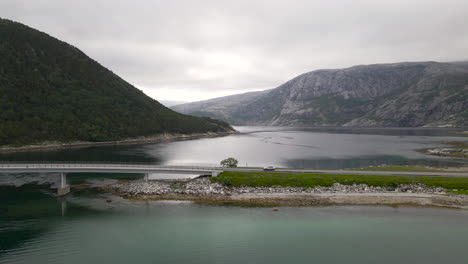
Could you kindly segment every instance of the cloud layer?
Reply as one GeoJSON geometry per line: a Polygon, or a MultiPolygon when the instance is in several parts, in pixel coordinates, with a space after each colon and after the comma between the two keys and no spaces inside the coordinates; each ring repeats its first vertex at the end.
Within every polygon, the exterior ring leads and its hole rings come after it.
{"type": "Polygon", "coordinates": [[[362,64],[408,61],[451,61],[468,59],[468,28],[465,23],[468,16],[468,0],[404,0],[382,1],[372,0],[314,1],[308,0],[270,1],[238,0],[234,1],[214,0],[191,1],[187,0],[160,1],[144,0],[125,1],[121,0],[90,0],[74,1],[52,0],[1,0],[0,5],[0,17],[11,19],[38,29],[74,45],[154,98],[162,100],[193,101],[242,92],[273,88],[301,73],[321,68],[336,68],[362,64]]]}

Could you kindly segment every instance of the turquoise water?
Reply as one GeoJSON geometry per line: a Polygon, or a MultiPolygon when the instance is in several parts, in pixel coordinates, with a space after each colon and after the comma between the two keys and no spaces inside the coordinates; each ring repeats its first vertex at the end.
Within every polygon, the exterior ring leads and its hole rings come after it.
{"type": "Polygon", "coordinates": [[[275,212],[271,208],[206,205],[189,202],[160,202],[132,201],[88,191],[73,194],[64,200],[57,199],[37,187],[24,187],[19,191],[10,187],[3,187],[0,220],[0,263],[218,263],[419,263],[467,263],[466,245],[468,234],[468,211],[464,210],[426,208],[357,206],[321,207],[280,207],[275,212]],[[8,204],[3,203],[8,197],[8,204]]]}

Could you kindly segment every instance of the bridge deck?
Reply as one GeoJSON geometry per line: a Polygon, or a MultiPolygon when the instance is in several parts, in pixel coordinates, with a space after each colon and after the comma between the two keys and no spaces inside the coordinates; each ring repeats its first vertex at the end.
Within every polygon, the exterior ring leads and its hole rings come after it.
{"type": "MultiPolygon", "coordinates": [[[[230,168],[202,166],[169,166],[153,165],[131,164],[114,164],[58,163],[0,163],[0,173],[50,172],[69,173],[140,173],[185,174],[216,175],[223,171],[259,172],[264,170],[261,168],[230,168]]],[[[301,169],[276,169],[276,172],[295,173],[312,173],[335,174],[377,175],[404,175],[427,176],[467,177],[468,177],[468,172],[414,172],[392,171],[364,171],[342,170],[323,170],[301,169]]]]}
{"type": "Polygon", "coordinates": [[[19,164],[7,163],[5,164],[0,164],[0,173],[14,173],[37,172],[50,172],[73,173],[161,173],[184,174],[207,174],[211,175],[213,171],[217,171],[222,170],[222,168],[214,167],[204,167],[182,166],[170,166],[148,165],[113,164],[51,164],[44,163],[44,164],[36,163],[38,164],[19,164]]]}

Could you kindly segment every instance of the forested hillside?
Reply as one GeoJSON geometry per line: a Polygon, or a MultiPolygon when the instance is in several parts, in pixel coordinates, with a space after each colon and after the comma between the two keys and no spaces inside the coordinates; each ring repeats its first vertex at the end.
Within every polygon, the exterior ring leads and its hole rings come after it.
{"type": "Polygon", "coordinates": [[[213,119],[189,116],[175,112],[165,107],[90,58],[78,49],[46,34],[9,20],[0,19],[0,145],[18,145],[50,141],[105,141],[144,136],[150,136],[162,133],[181,133],[186,134],[195,133],[232,131],[232,129],[227,123],[213,119]]]}

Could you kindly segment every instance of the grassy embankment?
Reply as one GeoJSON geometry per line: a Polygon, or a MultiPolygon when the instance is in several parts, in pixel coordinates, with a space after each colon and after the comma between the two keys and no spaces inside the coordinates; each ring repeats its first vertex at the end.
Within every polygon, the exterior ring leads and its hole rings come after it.
{"type": "Polygon", "coordinates": [[[468,194],[468,178],[460,177],[445,177],[423,176],[397,176],[375,175],[359,175],[337,174],[302,174],[290,173],[268,172],[235,172],[225,171],[218,176],[210,178],[212,182],[217,182],[228,186],[241,187],[239,186],[260,187],[270,187],[274,186],[289,187],[302,187],[311,188],[319,186],[332,186],[335,182],[346,185],[359,184],[367,184],[368,186],[391,187],[396,187],[402,184],[414,184],[421,183],[431,187],[442,187],[459,194],[468,194]]]}

